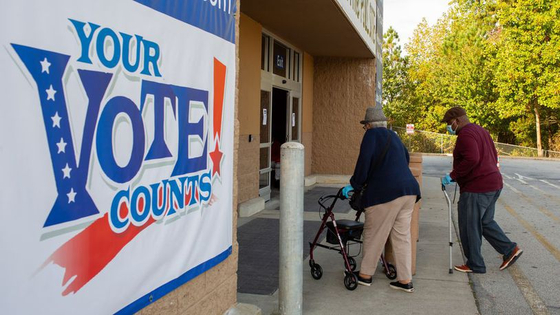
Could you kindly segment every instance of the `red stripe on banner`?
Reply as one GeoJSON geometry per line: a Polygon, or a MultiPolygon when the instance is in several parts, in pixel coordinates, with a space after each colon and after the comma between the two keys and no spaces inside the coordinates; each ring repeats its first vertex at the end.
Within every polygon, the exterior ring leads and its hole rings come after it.
{"type": "Polygon", "coordinates": [[[163,188],[160,186],[158,189],[158,207],[162,207],[163,204],[163,200],[164,202],[162,195],[163,197],[163,188]]]}
{"type": "Polygon", "coordinates": [[[214,127],[214,139],[221,138],[222,121],[225,85],[226,67],[225,65],[221,63],[218,59],[214,58],[214,115],[213,119],[214,127]]]}
{"type": "Polygon", "coordinates": [[[117,234],[112,231],[108,220],[108,213],[101,217],[85,229],[56,250],[47,260],[43,265],[43,267],[52,262],[66,269],[62,283],[63,287],[70,279],[75,278],[62,293],[63,296],[77,292],[111,262],[120,251],[145,228],[156,221],[150,217],[146,223],[140,227],[135,226],[131,224],[125,232],[117,234]]]}
{"type": "Polygon", "coordinates": [[[188,185],[186,189],[187,191],[187,193],[185,193],[184,202],[185,207],[188,207],[190,204],[191,198],[192,196],[191,189],[188,189],[192,186],[188,185]]]}

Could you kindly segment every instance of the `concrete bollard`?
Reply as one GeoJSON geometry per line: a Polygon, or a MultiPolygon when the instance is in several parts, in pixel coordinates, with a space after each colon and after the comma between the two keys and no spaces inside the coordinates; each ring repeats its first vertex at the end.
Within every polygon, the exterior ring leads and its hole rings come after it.
{"type": "Polygon", "coordinates": [[[283,315],[302,314],[303,284],[302,276],[303,268],[303,206],[304,184],[304,145],[294,142],[286,142],[281,147],[280,216],[279,251],[279,313],[283,315]]]}

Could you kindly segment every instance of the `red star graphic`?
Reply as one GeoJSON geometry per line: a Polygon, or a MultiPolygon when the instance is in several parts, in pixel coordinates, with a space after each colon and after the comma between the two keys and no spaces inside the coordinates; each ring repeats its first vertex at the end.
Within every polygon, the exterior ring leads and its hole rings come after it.
{"type": "Polygon", "coordinates": [[[219,176],[220,174],[220,165],[223,155],[223,154],[219,149],[218,143],[216,143],[215,150],[209,154],[213,164],[213,167],[212,176],[217,173],[219,176]]]}

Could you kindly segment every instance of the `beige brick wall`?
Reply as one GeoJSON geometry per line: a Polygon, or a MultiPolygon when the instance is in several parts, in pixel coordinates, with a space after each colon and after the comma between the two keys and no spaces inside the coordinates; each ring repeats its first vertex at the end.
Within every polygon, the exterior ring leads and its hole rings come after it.
{"type": "Polygon", "coordinates": [[[312,163],[312,172],[318,174],[352,174],[359,151],[359,147],[364,131],[359,123],[364,117],[366,107],[375,105],[375,59],[362,59],[327,57],[314,57],[313,120],[312,163]]]}
{"type": "Polygon", "coordinates": [[[259,159],[260,153],[259,149],[260,137],[260,111],[261,55],[261,44],[262,28],[260,24],[241,13],[240,28],[239,55],[239,98],[238,117],[240,125],[239,146],[239,152],[240,156],[238,168],[238,177],[239,203],[255,198],[259,197],[259,159]],[[249,142],[249,135],[253,135],[253,140],[249,142]]]}
{"type": "Polygon", "coordinates": [[[304,167],[304,175],[307,176],[312,174],[312,166],[313,144],[313,134],[310,132],[303,132],[302,135],[302,144],[303,144],[305,148],[304,167]]]}
{"type": "Polygon", "coordinates": [[[190,281],[139,312],[136,314],[143,315],[184,315],[191,314],[195,315],[204,314],[222,314],[236,303],[237,287],[237,276],[238,246],[234,245],[232,255],[222,263],[203,274],[190,281]]]}
{"type": "MultiPolygon", "coordinates": [[[[234,120],[233,194],[232,201],[232,254],[225,260],[218,265],[181,286],[137,313],[141,315],[197,315],[202,314],[221,315],[237,303],[237,280],[238,258],[237,225],[238,183],[238,166],[240,124],[238,119],[239,97],[239,45],[236,45],[236,76],[234,120]]],[[[239,43],[239,19],[237,16],[236,27],[236,43],[239,43]]],[[[237,0],[237,7],[240,7],[240,0],[237,0]]]]}
{"type": "Polygon", "coordinates": [[[302,143],[305,148],[305,164],[304,168],[305,176],[312,174],[313,138],[312,134],[313,132],[313,113],[314,95],[313,91],[314,83],[314,57],[304,52],[303,59],[302,106],[302,143]]]}
{"type": "Polygon", "coordinates": [[[260,92],[261,78],[261,48],[262,28],[260,24],[241,12],[240,17],[240,38],[238,46],[239,54],[239,78],[238,82],[239,86],[239,97],[238,118],[240,122],[240,133],[244,135],[252,134],[257,135],[260,133],[260,106],[261,96],[260,92]]]}
{"type": "Polygon", "coordinates": [[[253,141],[249,142],[249,134],[242,134],[239,138],[239,153],[240,157],[238,163],[238,183],[239,194],[238,199],[240,203],[259,197],[259,159],[260,155],[259,148],[260,139],[258,135],[253,135],[253,141]]]}

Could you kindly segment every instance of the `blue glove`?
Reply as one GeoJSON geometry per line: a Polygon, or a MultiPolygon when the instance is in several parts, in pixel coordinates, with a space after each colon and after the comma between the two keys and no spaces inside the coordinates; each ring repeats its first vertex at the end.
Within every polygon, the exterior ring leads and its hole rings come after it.
{"type": "Polygon", "coordinates": [[[352,186],[350,185],[345,186],[342,190],[342,195],[346,198],[348,199],[349,198],[348,193],[354,190],[352,186]]]}
{"type": "Polygon", "coordinates": [[[451,175],[447,174],[445,176],[441,178],[441,181],[443,185],[449,185],[452,181],[453,183],[453,179],[449,176],[451,175]]]}

